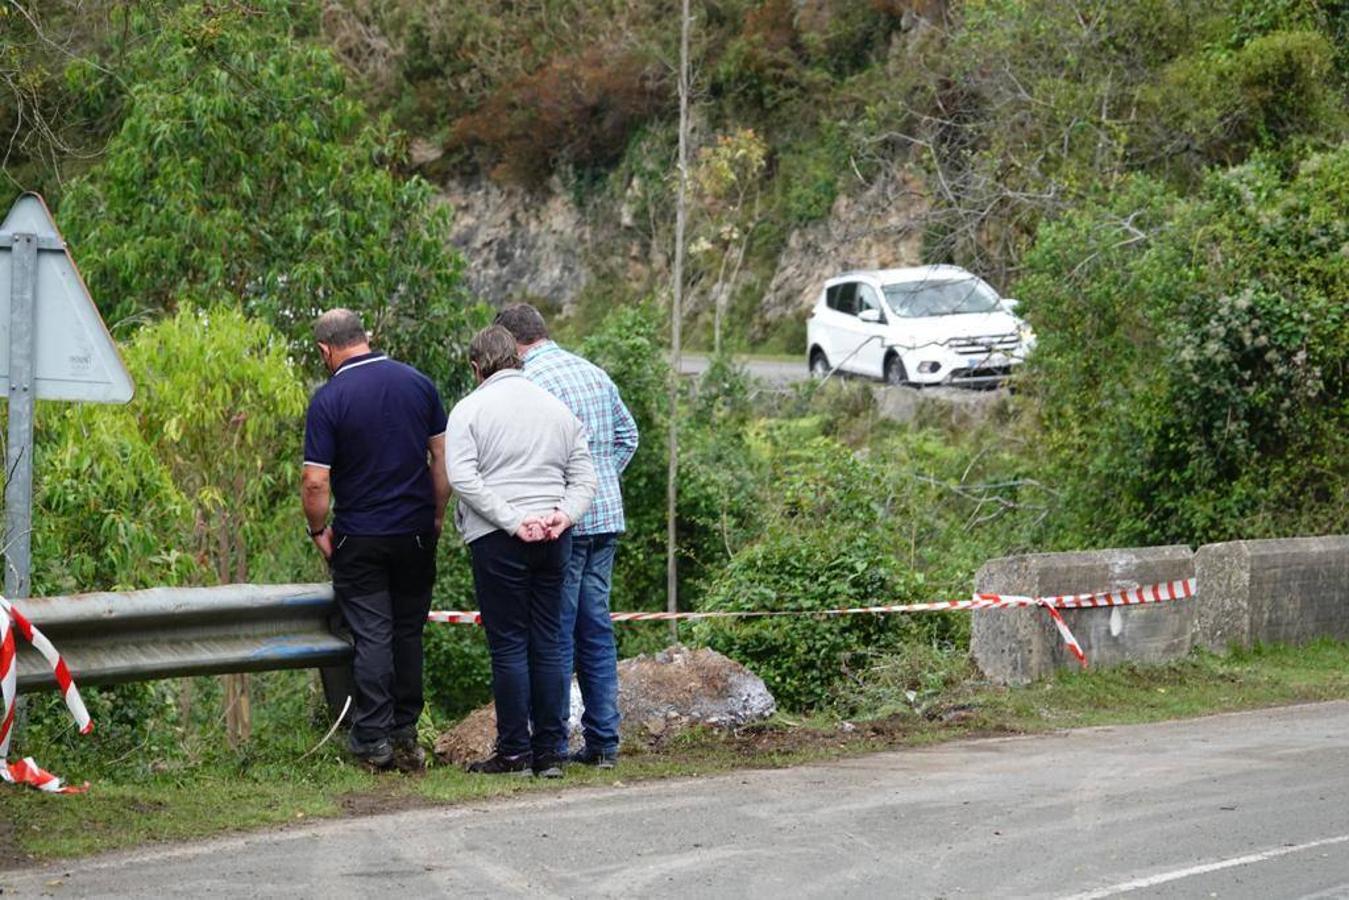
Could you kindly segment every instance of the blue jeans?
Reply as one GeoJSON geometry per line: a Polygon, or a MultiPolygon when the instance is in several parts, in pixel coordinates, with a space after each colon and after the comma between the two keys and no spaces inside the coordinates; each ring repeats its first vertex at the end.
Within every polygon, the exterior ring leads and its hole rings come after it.
{"type": "Polygon", "coordinates": [[[526,543],[499,530],[470,542],[475,591],[491,655],[492,684],[497,720],[497,752],[508,756],[531,753],[536,761],[551,754],[566,737],[566,716],[558,714],[567,693],[568,677],[560,650],[561,616],[566,567],[571,556],[571,532],[552,542],[526,543]]]}
{"type": "MultiPolygon", "coordinates": [[[[619,728],[617,655],[610,609],[611,576],[618,538],[616,533],[577,535],[573,533],[571,552],[563,588],[562,629],[562,660],[565,672],[570,673],[574,665],[584,704],[582,726],[586,746],[614,754],[619,749],[619,728]]],[[[561,708],[564,718],[570,714],[569,695],[561,708]]],[[[560,751],[565,752],[565,735],[560,751]]]]}

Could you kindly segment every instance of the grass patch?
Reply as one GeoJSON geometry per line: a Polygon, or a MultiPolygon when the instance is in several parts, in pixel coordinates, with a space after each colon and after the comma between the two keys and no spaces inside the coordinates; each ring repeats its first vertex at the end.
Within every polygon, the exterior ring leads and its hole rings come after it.
{"type": "MultiPolygon", "coordinates": [[[[0,851],[0,867],[142,845],[303,822],[312,818],[360,815],[440,804],[454,804],[590,785],[628,784],[650,779],[711,774],[744,767],[780,767],[891,748],[923,745],[970,736],[1037,733],[1065,728],[1140,723],[1302,702],[1349,698],[1349,643],[1323,641],[1299,648],[1264,647],[1223,656],[1201,653],[1168,665],[1122,667],[1108,671],[1066,672],[1054,679],[1024,688],[997,688],[967,677],[930,678],[924,691],[902,686],[914,674],[911,664],[862,678],[867,709],[853,707],[850,719],[831,714],[807,718],[784,715],[762,725],[735,732],[693,731],[653,751],[627,753],[614,773],[572,767],[562,782],[470,776],[456,768],[435,767],[422,776],[372,776],[347,763],[339,749],[330,745],[304,761],[298,758],[322,733],[309,721],[262,729],[251,747],[240,753],[195,754],[183,759],[95,767],[93,790],[82,796],[52,797],[12,788],[0,793],[0,851]]],[[[69,756],[57,745],[25,748],[56,771],[78,778],[89,773],[63,764],[91,764],[89,756],[69,756]]]]}

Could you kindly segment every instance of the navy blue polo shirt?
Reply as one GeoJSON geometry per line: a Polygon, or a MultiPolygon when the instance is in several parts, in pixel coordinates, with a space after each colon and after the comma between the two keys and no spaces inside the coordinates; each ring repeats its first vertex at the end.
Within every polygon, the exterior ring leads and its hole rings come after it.
{"type": "Polygon", "coordinates": [[[376,352],[349,358],[313,396],[307,413],[303,463],[329,469],[334,505],[334,532],[359,536],[403,535],[430,531],[434,525],[434,491],[427,461],[428,439],[445,433],[447,418],[439,394],[431,380],[414,368],[376,352]]]}

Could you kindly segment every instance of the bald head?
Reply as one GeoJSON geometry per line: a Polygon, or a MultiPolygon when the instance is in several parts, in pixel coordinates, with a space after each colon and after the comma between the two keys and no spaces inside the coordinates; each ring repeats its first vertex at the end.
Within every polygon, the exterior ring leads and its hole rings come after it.
{"type": "Polygon", "coordinates": [[[334,350],[341,350],[359,343],[363,344],[368,342],[368,337],[360,318],[355,312],[344,308],[335,308],[320,315],[314,325],[315,340],[334,350]]]}

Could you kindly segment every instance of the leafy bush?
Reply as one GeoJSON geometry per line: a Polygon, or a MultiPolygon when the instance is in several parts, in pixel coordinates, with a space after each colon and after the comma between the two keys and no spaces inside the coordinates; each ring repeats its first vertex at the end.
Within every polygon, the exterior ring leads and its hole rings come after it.
{"type": "Polygon", "coordinates": [[[1147,139],[1152,148],[1164,147],[1166,155],[1182,158],[1194,172],[1207,162],[1240,163],[1254,150],[1263,149],[1291,154],[1305,140],[1332,135],[1345,124],[1339,98],[1329,81],[1333,68],[1333,49],[1324,36],[1314,31],[1280,31],[1256,37],[1233,53],[1217,55],[1202,53],[1180,58],[1163,69],[1157,84],[1140,92],[1146,111],[1144,119],[1157,133],[1147,139]]]}
{"type": "MultiPolygon", "coordinates": [[[[778,532],[736,555],[715,580],[701,606],[707,610],[744,611],[789,610],[810,611],[879,603],[910,595],[918,582],[903,571],[878,534],[851,535],[843,541],[829,529],[821,529],[808,533],[778,532]]],[[[896,648],[917,624],[894,617],[864,615],[833,617],[796,616],[753,620],[705,620],[694,625],[694,639],[742,662],[763,679],[780,705],[789,709],[812,709],[826,704],[845,673],[849,654],[896,648]]]]}
{"type": "MultiPolygon", "coordinates": [[[[817,610],[967,596],[974,568],[985,559],[1019,549],[1040,494],[1036,486],[1016,477],[1017,462],[999,446],[1003,436],[979,430],[958,441],[930,429],[872,435],[868,449],[856,452],[837,440],[820,436],[825,419],[815,417],[755,422],[745,437],[757,483],[748,525],[758,528],[757,535],[712,572],[699,608],[711,610],[817,610]]],[[[816,708],[832,701],[849,675],[880,656],[913,644],[965,647],[969,621],[945,615],[901,616],[858,615],[834,618],[794,617],[699,622],[693,630],[694,638],[739,660],[765,679],[781,703],[790,708],[816,708]]]]}
{"type": "Polygon", "coordinates": [[[196,582],[205,575],[188,542],[194,525],[190,503],[141,432],[131,408],[80,404],[60,407],[40,407],[41,421],[35,448],[35,490],[32,545],[33,593],[39,596],[98,590],[126,590],[196,582]]]}
{"type": "Polygon", "coordinates": [[[1042,337],[1031,364],[1043,435],[1056,479],[1067,492],[1059,526],[1063,534],[1096,542],[1190,542],[1343,530],[1347,479],[1346,324],[1349,320],[1349,231],[1342,214],[1349,203],[1349,144],[1309,158],[1291,172],[1265,159],[1210,176],[1197,196],[1183,200],[1145,178],[1136,180],[1107,199],[1042,230],[1018,291],[1042,337]]]}

